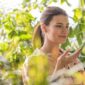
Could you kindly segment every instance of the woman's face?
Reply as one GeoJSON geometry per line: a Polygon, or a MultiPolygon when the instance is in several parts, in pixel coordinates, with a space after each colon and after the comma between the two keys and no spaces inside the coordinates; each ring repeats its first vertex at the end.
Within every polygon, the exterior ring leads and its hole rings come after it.
{"type": "Polygon", "coordinates": [[[58,16],[53,16],[52,20],[50,21],[49,25],[46,26],[46,30],[47,30],[45,34],[49,41],[53,42],[55,44],[61,44],[65,42],[67,38],[68,34],[68,26],[69,28],[68,24],[69,26],[68,21],[68,17],[63,15],[56,15],[58,16]]]}

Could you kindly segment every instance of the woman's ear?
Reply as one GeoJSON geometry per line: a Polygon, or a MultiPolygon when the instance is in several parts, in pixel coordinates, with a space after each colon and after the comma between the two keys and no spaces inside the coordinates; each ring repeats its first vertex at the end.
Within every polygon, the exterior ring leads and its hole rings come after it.
{"type": "Polygon", "coordinates": [[[46,33],[47,31],[47,26],[43,23],[42,22],[41,27],[42,32],[46,33]]]}

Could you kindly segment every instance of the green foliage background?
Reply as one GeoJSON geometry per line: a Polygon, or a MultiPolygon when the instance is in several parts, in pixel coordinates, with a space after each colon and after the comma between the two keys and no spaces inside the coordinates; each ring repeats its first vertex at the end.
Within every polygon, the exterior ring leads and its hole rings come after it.
{"type": "MultiPolygon", "coordinates": [[[[10,12],[4,14],[2,9],[0,12],[0,39],[1,37],[0,46],[0,55],[3,60],[0,59],[0,85],[23,85],[22,80],[21,73],[20,71],[24,62],[25,59],[33,52],[34,48],[33,48],[31,40],[32,40],[32,35],[34,28],[33,30],[35,23],[36,25],[35,21],[36,22],[38,23],[37,19],[30,13],[31,10],[36,9],[38,9],[41,14],[43,10],[52,3],[57,3],[57,0],[33,0],[33,2],[30,0],[23,0],[22,7],[21,9],[15,9],[10,12]]],[[[71,17],[75,24],[75,26],[74,27],[70,26],[69,33],[70,31],[69,36],[66,43],[63,45],[62,46],[63,49],[65,49],[69,47],[73,50],[71,51],[74,52],[85,40],[85,0],[79,0],[80,6],[74,9],[74,15],[75,16],[71,17]],[[76,43],[71,44],[73,43],[69,40],[72,39],[74,39],[72,38],[76,38],[76,43]]],[[[79,58],[83,63],[85,60],[85,47],[82,51],[80,56],[79,58]]],[[[71,6],[71,3],[70,5],[69,0],[60,0],[61,4],[61,5],[65,3],[69,6],[71,6]]],[[[36,85],[38,85],[37,83],[36,85]]],[[[43,83],[42,85],[44,85],[43,83]]]]}

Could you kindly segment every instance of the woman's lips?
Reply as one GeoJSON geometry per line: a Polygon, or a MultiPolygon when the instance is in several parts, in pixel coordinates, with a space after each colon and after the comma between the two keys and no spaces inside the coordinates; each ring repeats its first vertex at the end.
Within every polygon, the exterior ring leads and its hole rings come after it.
{"type": "Polygon", "coordinates": [[[68,37],[65,35],[63,35],[58,37],[64,38],[68,37]]]}

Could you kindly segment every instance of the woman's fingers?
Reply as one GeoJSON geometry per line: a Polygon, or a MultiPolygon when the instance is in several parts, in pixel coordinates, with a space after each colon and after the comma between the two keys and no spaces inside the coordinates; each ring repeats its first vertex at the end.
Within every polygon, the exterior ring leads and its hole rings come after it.
{"type": "Polygon", "coordinates": [[[64,58],[69,54],[70,50],[69,49],[63,53],[60,57],[60,58],[64,58]]]}
{"type": "Polygon", "coordinates": [[[77,51],[72,54],[73,55],[68,56],[66,61],[69,63],[71,63],[75,61],[75,59],[77,59],[80,53],[81,49],[78,49],[77,51]]]}
{"type": "Polygon", "coordinates": [[[71,55],[69,55],[69,51],[71,51],[69,49],[63,53],[60,57],[60,61],[64,63],[69,64],[73,62],[74,60],[75,62],[76,57],[77,59],[80,53],[81,49],[79,49],[71,55]]]}
{"type": "Polygon", "coordinates": [[[74,59],[78,58],[79,55],[81,51],[81,49],[79,49],[70,56],[74,59]]]}
{"type": "Polygon", "coordinates": [[[67,59],[66,56],[68,56],[69,52],[69,50],[66,51],[60,56],[59,57],[57,60],[57,63],[61,63],[63,66],[65,64],[67,59]]]}
{"type": "Polygon", "coordinates": [[[71,63],[75,61],[75,58],[76,60],[79,55],[81,50],[82,49],[79,49],[71,55],[69,55],[69,51],[71,51],[69,49],[66,51],[58,58],[57,62],[61,68],[62,67],[65,65],[66,66],[71,63]]]}
{"type": "Polygon", "coordinates": [[[66,60],[66,56],[69,54],[69,50],[65,51],[62,55],[58,57],[56,66],[57,70],[62,68],[67,64],[66,60]]]}

